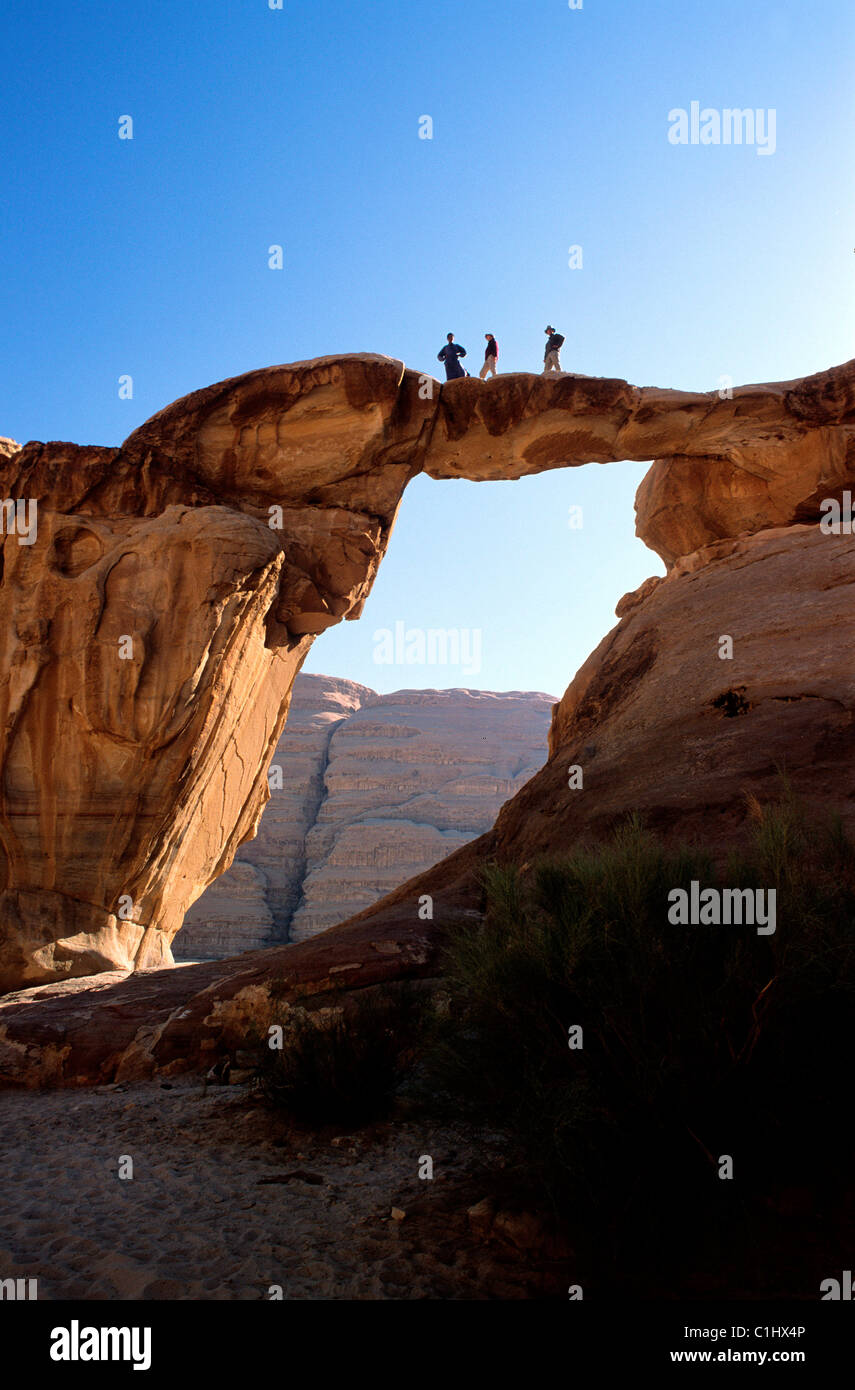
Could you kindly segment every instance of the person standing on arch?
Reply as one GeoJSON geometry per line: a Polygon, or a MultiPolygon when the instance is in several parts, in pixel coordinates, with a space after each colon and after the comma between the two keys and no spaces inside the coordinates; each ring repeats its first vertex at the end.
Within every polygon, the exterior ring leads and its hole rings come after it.
{"type": "Polygon", "coordinates": [[[498,345],[493,334],[485,334],[486,341],[485,360],[479,375],[482,380],[487,378],[491,371],[494,376],[498,375],[497,370],[498,345]]]}
{"type": "Polygon", "coordinates": [[[466,377],[467,373],[461,365],[459,359],[466,356],[466,349],[454,342],[454,334],[450,332],[447,336],[447,343],[437,355],[438,360],[444,362],[447,380],[451,380],[466,377]]]}
{"type": "Polygon", "coordinates": [[[560,350],[565,340],[563,335],[559,333],[551,326],[547,326],[544,332],[548,335],[544,357],[544,375],[551,371],[562,372],[559,356],[560,350]]]}

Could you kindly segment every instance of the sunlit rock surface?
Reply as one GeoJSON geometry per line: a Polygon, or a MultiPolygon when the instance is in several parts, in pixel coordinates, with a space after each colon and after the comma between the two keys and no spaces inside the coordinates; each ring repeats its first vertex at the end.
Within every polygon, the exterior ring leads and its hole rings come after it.
{"type": "MultiPolygon", "coordinates": [[[[620,739],[626,755],[609,789],[595,777],[576,809],[554,813],[549,836],[521,826],[519,843],[563,843],[637,791],[628,763],[656,748],[648,799],[666,819],[693,798],[700,813],[707,767],[731,758],[728,799],[762,766],[767,778],[784,736],[750,748],[770,732],[751,715],[771,699],[798,775],[835,744],[842,764],[836,794],[851,799],[851,536],[817,538],[823,501],[855,487],[855,362],[795,381],[694,394],[567,374],[551,379],[522,374],[437,384],[390,358],[359,355],[263,369],[198,391],[153,416],[118,449],[51,443],[0,448],[0,498],[39,507],[33,544],[5,523],[0,598],[0,844],[0,990],[117,969],[136,970],[171,964],[171,942],[188,909],[254,833],[267,797],[267,773],[285,723],[291,686],[315,636],[337,621],[359,617],[386,546],[404,487],[422,469],[435,478],[512,479],[551,468],[634,459],[654,460],[637,498],[638,534],[667,561],[669,577],[646,586],[583,669],[600,708],[599,741],[620,739]],[[709,630],[735,624],[755,626],[704,682],[684,676],[710,657],[709,630]],[[696,701],[716,685],[744,688],[745,717],[702,722],[696,701]],[[645,693],[663,674],[660,709],[670,740],[650,736],[645,693]],[[802,641],[819,679],[808,682],[803,663],[787,664],[802,641]],[[793,709],[816,699],[819,724],[793,709]],[[672,769],[693,769],[688,793],[672,769]],[[635,692],[614,706],[616,688],[629,684],[635,692]],[[809,620],[799,586],[812,584],[809,620]],[[706,598],[717,584],[719,609],[706,598]]],[[[573,740],[578,717],[565,702],[552,736],[556,759],[573,740]]],[[[448,895],[457,866],[481,852],[466,844],[438,880],[448,895]]],[[[529,822],[543,785],[519,794],[529,822]]],[[[494,844],[509,851],[516,837],[502,831],[494,844]]],[[[731,799],[721,824],[739,817],[731,799]]],[[[540,776],[558,777],[554,759],[540,776]]]]}
{"type": "Polygon", "coordinates": [[[301,940],[340,922],[490,828],[500,808],[544,762],[553,698],[528,692],[496,693],[465,690],[406,690],[385,696],[352,682],[302,673],[295,682],[288,720],[270,769],[273,789],[256,837],[242,846],[233,865],[192,907],[174,944],[176,959],[214,958],[285,940],[301,940]]]}

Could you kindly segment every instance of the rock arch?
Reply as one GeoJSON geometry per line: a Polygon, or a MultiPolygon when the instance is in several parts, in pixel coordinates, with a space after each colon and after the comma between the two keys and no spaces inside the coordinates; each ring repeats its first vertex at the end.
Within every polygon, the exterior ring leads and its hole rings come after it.
{"type": "MultiPolygon", "coordinates": [[[[786,550],[804,552],[805,604],[851,581],[851,540],[816,548],[821,500],[855,484],[855,362],[800,380],[698,394],[570,375],[553,379],[521,374],[438,385],[391,358],[357,354],[263,369],[195,392],[154,415],[118,449],[35,443],[0,448],[2,498],[38,501],[38,536],[32,546],[4,533],[0,625],[0,703],[3,731],[0,791],[0,991],[112,970],[136,970],[171,963],[170,943],[188,906],[230,862],[239,843],[253,834],[267,797],[266,770],[287,715],[290,688],[315,636],[336,622],[358,618],[387,545],[405,486],[421,470],[435,478],[514,479],[550,468],[654,458],[637,496],[637,533],[665,559],[669,575],[621,601],[622,622],[576,676],[553,721],[553,756],[581,732],[617,718],[616,691],[631,691],[634,656],[644,647],[653,668],[679,604],[671,580],[696,576],[738,552],[747,566],[786,550]]],[[[543,785],[501,819],[494,835],[515,833],[521,847],[537,842],[543,785]]],[[[644,676],[645,688],[667,699],[669,666],[660,664],[658,680],[644,676]]],[[[833,674],[815,698],[840,701],[833,674]]],[[[616,731],[613,756],[633,756],[616,731]]],[[[793,563],[775,571],[785,594],[793,563]]],[[[681,596],[704,607],[699,586],[681,596]]]]}

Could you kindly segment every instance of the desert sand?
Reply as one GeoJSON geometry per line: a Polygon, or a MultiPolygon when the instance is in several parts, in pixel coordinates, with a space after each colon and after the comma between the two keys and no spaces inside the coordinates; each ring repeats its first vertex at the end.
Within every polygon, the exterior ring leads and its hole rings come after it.
{"type": "Polygon", "coordinates": [[[154,1081],[79,1090],[4,1092],[0,1098],[0,1163],[5,1176],[0,1231],[0,1278],[37,1278],[39,1299],[265,1300],[277,1284],[284,1299],[485,1299],[529,1296],[539,1282],[519,1250],[486,1246],[471,1230],[466,1210],[484,1194],[475,1173],[483,1153],[470,1136],[448,1130],[427,1130],[411,1122],[377,1125],[353,1135],[301,1129],[262,1102],[247,1084],[204,1087],[198,1079],[178,1078],[173,1084],[154,1081]],[[419,1180],[418,1159],[425,1152],[434,1157],[434,1181],[419,1180]],[[120,1156],[133,1158],[133,1179],[118,1177],[120,1156]]]}

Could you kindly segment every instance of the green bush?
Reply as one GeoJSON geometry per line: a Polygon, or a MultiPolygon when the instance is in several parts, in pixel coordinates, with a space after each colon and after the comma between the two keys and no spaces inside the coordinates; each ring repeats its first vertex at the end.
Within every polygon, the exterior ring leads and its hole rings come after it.
{"type": "Polygon", "coordinates": [[[524,874],[512,866],[491,866],[484,874],[486,909],[483,923],[462,925],[448,940],[444,968],[448,1007],[434,1019],[426,1086],[450,1111],[503,1132],[520,1189],[548,1200],[581,1240],[589,1233],[588,1259],[601,1270],[672,1271],[690,1248],[724,1239],[748,1239],[745,1224],[774,1188],[808,1183],[830,1197],[847,1183],[849,1103],[842,1089],[855,983],[855,856],[839,822],[811,827],[789,793],[766,810],[752,803],[753,831],[743,853],[717,875],[708,854],[697,848],[667,849],[630,816],[607,845],[536,863],[524,874]],[[751,926],[678,926],[668,922],[668,890],[688,887],[694,878],[704,887],[776,887],[776,934],[760,937],[751,926]],[[732,1154],[738,1182],[718,1181],[718,1157],[732,1154]],[[569,1049],[568,1028],[583,1027],[583,1049],[569,1049]]]}

